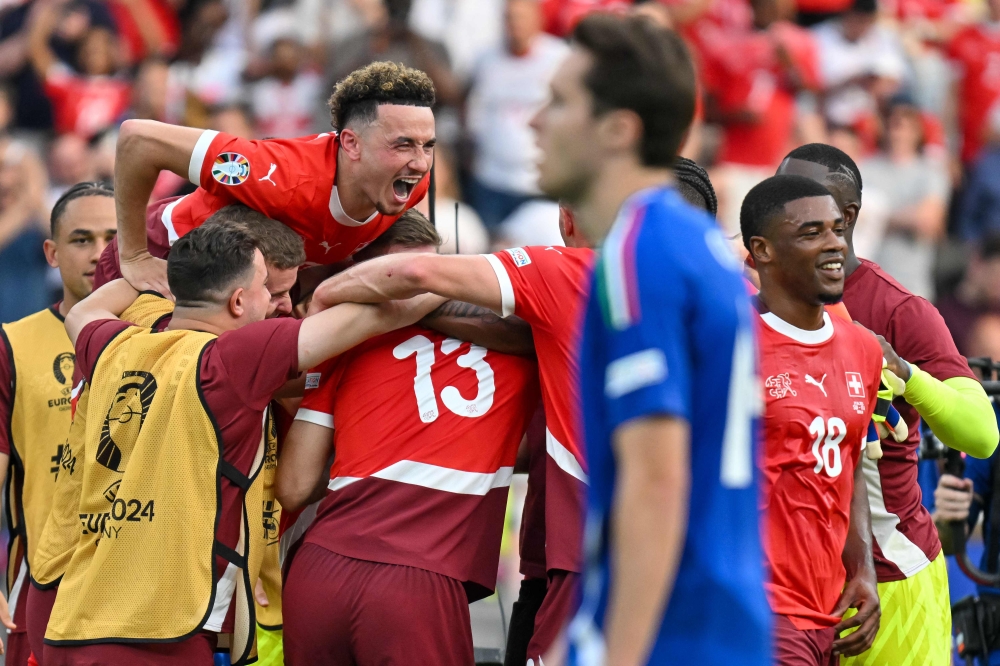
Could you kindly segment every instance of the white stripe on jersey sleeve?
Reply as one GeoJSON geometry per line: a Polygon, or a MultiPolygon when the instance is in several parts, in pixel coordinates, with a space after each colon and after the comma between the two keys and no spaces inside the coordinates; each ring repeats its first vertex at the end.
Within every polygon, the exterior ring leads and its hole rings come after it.
{"type": "Polygon", "coordinates": [[[505,318],[514,314],[515,308],[515,297],[514,292],[510,278],[501,260],[492,254],[485,254],[480,256],[485,257],[491,266],[497,278],[501,293],[501,317],[505,318]]]}
{"type": "Polygon", "coordinates": [[[198,139],[192,152],[188,169],[188,180],[197,187],[200,187],[200,176],[203,164],[210,145],[219,132],[212,130],[205,130],[198,139]]]}
{"type": "Polygon", "coordinates": [[[332,415],[317,411],[303,408],[299,408],[295,416],[294,420],[304,421],[334,430],[334,420],[332,415]]]}

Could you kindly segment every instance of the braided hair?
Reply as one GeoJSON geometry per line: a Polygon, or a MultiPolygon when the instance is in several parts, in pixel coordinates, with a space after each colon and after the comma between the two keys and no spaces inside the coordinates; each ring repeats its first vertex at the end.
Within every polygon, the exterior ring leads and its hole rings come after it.
{"type": "Polygon", "coordinates": [[[713,217],[717,215],[718,209],[718,201],[716,193],[706,170],[692,160],[684,157],[677,157],[674,168],[679,192],[684,199],[692,205],[703,209],[710,213],[713,217]]]}
{"type": "Polygon", "coordinates": [[[51,237],[55,240],[59,222],[68,204],[75,199],[92,196],[99,196],[114,197],[114,189],[110,183],[103,181],[86,181],[75,184],[60,196],[53,206],[50,217],[50,229],[51,237]]]}

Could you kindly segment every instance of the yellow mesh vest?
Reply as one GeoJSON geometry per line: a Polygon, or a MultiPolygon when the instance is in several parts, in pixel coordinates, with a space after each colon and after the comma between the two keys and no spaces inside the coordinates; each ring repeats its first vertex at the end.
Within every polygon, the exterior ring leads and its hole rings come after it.
{"type": "MultiPolygon", "coordinates": [[[[82,476],[82,464],[77,467],[77,459],[83,460],[87,407],[89,400],[89,385],[84,385],[77,402],[76,411],[62,455],[60,471],[57,478],[49,514],[35,547],[30,574],[35,584],[42,589],[50,589],[59,583],[80,538],[81,528],[79,510],[82,476]]],[[[153,292],[143,292],[122,314],[120,318],[141,327],[152,328],[173,312],[173,302],[153,292]]]]}
{"type": "Polygon", "coordinates": [[[115,337],[100,355],[93,373],[86,424],[79,517],[82,534],[61,583],[44,640],[52,645],[77,645],[104,642],[171,642],[186,639],[216,620],[215,554],[225,557],[235,568],[236,626],[231,640],[233,664],[243,663],[253,651],[253,607],[248,568],[255,556],[245,509],[241,521],[241,535],[235,551],[215,540],[222,475],[246,491],[264,462],[265,450],[263,435],[249,479],[222,458],[220,435],[199,390],[200,355],[215,336],[197,331],[155,332],[132,326],[115,337]]]}
{"type": "MultiPolygon", "coordinates": [[[[264,462],[263,468],[247,496],[248,515],[254,516],[255,501],[259,493],[262,511],[259,531],[252,529],[262,545],[261,561],[259,565],[259,575],[270,604],[266,607],[256,604],[256,616],[258,624],[266,629],[273,630],[281,629],[282,625],[281,575],[279,533],[281,508],[274,494],[274,488],[277,454],[277,442],[275,422],[272,415],[269,420],[264,462]]],[[[251,581],[256,579],[251,575],[251,581]]]]}
{"type": "Polygon", "coordinates": [[[75,361],[74,349],[66,333],[62,318],[52,309],[46,309],[14,323],[3,325],[2,332],[12,362],[14,387],[10,431],[11,452],[5,503],[11,532],[7,580],[13,607],[33,565],[35,547],[49,512],[71,419],[70,398],[75,361]],[[21,566],[25,557],[29,566],[21,566]]]}

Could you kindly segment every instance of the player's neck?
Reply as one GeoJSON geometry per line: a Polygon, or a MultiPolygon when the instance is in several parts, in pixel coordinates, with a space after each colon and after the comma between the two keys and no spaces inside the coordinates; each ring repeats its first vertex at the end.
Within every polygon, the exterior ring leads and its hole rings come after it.
{"type": "Polygon", "coordinates": [[[351,218],[360,221],[367,220],[376,210],[376,205],[364,194],[363,189],[360,185],[360,178],[355,169],[356,164],[349,159],[342,159],[341,151],[338,146],[336,177],[335,175],[335,183],[341,207],[345,214],[351,218]]]}
{"type": "Polygon", "coordinates": [[[812,331],[821,329],[824,325],[824,308],[822,304],[814,305],[792,296],[762,280],[759,299],[766,309],[785,322],[799,329],[812,331]]]}
{"type": "Polygon", "coordinates": [[[854,250],[852,239],[848,239],[847,248],[844,265],[845,279],[861,266],[861,263],[854,250]]]}
{"type": "Polygon", "coordinates": [[[68,313],[81,299],[77,297],[64,285],[62,299],[59,304],[58,311],[61,316],[65,317],[68,313]]]}
{"type": "Polygon", "coordinates": [[[199,331],[219,335],[228,331],[238,328],[237,321],[226,313],[202,308],[196,308],[180,306],[176,306],[173,313],[171,320],[166,329],[174,331],[181,330],[199,331]]]}
{"type": "Polygon", "coordinates": [[[595,180],[587,195],[574,209],[576,222],[592,246],[596,247],[601,244],[613,225],[621,208],[627,199],[639,191],[653,187],[669,185],[673,182],[673,174],[669,168],[654,168],[643,166],[634,160],[608,160],[595,180]]]}

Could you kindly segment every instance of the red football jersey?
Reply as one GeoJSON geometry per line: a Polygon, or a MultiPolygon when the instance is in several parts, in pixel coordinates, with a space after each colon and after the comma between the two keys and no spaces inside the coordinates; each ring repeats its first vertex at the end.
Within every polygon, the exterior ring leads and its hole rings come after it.
{"type": "MultiPolygon", "coordinates": [[[[532,465],[529,474],[529,493],[543,495],[544,502],[526,502],[526,506],[543,507],[544,515],[524,515],[525,537],[542,534],[545,545],[544,570],[557,569],[582,572],[582,524],[585,508],[587,476],[580,422],[579,372],[577,350],[594,252],[584,248],[534,246],[510,249],[486,256],[495,272],[501,288],[503,316],[516,315],[531,324],[538,361],[542,398],[546,418],[545,451],[532,452],[532,456],[545,455],[545,467],[532,465]]],[[[533,562],[521,568],[527,574],[533,562]]]]}
{"type": "Polygon", "coordinates": [[[764,476],[762,492],[764,548],[770,571],[769,598],[774,612],[786,616],[801,630],[827,628],[841,620],[831,615],[847,577],[841,558],[848,531],[855,470],[859,462],[880,381],[882,351],[875,337],[859,327],[824,312],[825,327],[817,331],[803,331],[769,313],[760,316],[759,334],[761,374],[764,379],[764,476]]]}
{"type": "Polygon", "coordinates": [[[305,395],[296,418],[334,428],[335,457],[330,474],[330,490],[304,539],[347,557],[422,568],[461,580],[472,600],[491,594],[495,586],[506,502],[518,446],[538,403],[537,366],[532,359],[495,353],[414,325],[374,338],[307,374],[305,395]]]}
{"type": "Polygon", "coordinates": [[[989,112],[1000,96],[1000,33],[985,25],[975,24],[961,29],[947,45],[946,54],[959,71],[958,114],[962,140],[961,159],[967,163],[973,161],[977,156],[984,142],[989,112]]]}
{"type": "MultiPolygon", "coordinates": [[[[354,220],[343,211],[336,185],[337,158],[339,142],[335,132],[290,139],[249,140],[213,131],[205,131],[197,143],[189,165],[189,179],[200,188],[165,207],[160,217],[171,242],[201,224],[214,212],[232,203],[242,203],[290,227],[303,238],[308,262],[314,264],[329,264],[342,261],[367,245],[388,228],[400,216],[387,216],[377,212],[365,220],[354,220]]],[[[421,180],[410,194],[407,208],[415,205],[427,194],[429,175],[421,180]]]]}

